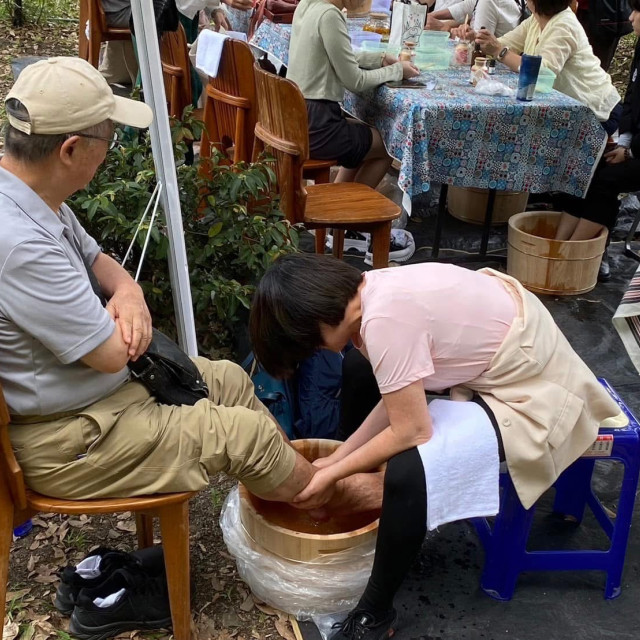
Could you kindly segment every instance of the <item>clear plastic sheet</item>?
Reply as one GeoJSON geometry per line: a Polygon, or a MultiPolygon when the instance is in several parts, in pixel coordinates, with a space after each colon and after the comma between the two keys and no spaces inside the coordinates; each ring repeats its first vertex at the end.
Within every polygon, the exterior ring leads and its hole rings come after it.
{"type": "Polygon", "coordinates": [[[480,78],[475,87],[475,91],[480,94],[511,97],[515,97],[515,91],[510,87],[494,79],[486,78],[480,78]]]}
{"type": "Polygon", "coordinates": [[[220,523],[225,543],[230,553],[235,557],[239,574],[257,598],[271,606],[293,615],[299,620],[313,619],[325,637],[332,623],[343,618],[345,612],[353,608],[364,590],[371,571],[375,549],[375,540],[371,540],[351,549],[326,556],[314,563],[301,563],[281,558],[260,547],[248,534],[241,523],[238,488],[234,487],[228,496],[222,509],[220,523]]]}

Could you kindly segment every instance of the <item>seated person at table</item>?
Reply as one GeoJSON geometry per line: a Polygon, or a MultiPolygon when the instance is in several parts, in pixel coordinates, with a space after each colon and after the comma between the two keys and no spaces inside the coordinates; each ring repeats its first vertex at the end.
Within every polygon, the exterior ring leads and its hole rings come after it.
{"type": "Polygon", "coordinates": [[[294,15],[292,26],[287,77],[298,85],[306,100],[308,116],[310,157],[321,160],[336,160],[340,167],[335,182],[359,182],[375,188],[385,175],[392,161],[377,130],[369,125],[347,118],[340,108],[345,89],[357,93],[372,89],[385,82],[418,76],[419,72],[410,62],[399,62],[396,58],[376,52],[353,52],[342,7],[349,7],[350,0],[301,0],[294,15]]]}
{"type": "Polygon", "coordinates": [[[351,340],[371,363],[382,398],[356,432],[330,456],[314,463],[319,470],[293,503],[306,508],[320,507],[332,494],[336,481],[388,461],[375,557],[371,577],[359,603],[337,630],[332,640],[381,640],[390,636],[397,620],[392,601],[420,548],[427,528],[471,515],[471,509],[497,513],[499,457],[505,459],[524,508],[532,506],[566,468],[594,442],[602,420],[620,415],[620,410],[567,341],[542,303],[515,279],[488,268],[477,272],[451,265],[427,263],[360,273],[356,268],[328,256],[297,254],[279,258],[261,280],[254,296],[250,320],[251,337],[258,360],[272,375],[286,376],[319,347],[339,351],[351,340]],[[425,390],[439,391],[459,385],[455,398],[469,398],[476,402],[434,401],[428,408],[425,390]],[[443,402],[448,406],[449,422],[441,423],[443,402]],[[447,489],[461,486],[465,498],[447,489]],[[455,420],[453,416],[468,413],[469,421],[455,420]]]}
{"type": "Polygon", "coordinates": [[[581,102],[592,109],[609,136],[617,130],[622,108],[620,97],[609,76],[601,67],[599,59],[594,55],[583,28],[570,8],[570,0],[526,0],[532,15],[510,32],[499,38],[485,30],[480,30],[476,35],[476,41],[485,53],[495,56],[514,72],[519,70],[522,53],[541,56],[543,66],[551,70],[556,76],[554,83],[555,89],[581,102]]]}
{"type": "MultiPolygon", "coordinates": [[[[555,203],[563,213],[556,237],[561,240],[581,240],[595,237],[604,226],[610,231],[614,229],[619,209],[618,194],[639,191],[640,189],[640,41],[636,45],[620,120],[618,145],[615,149],[605,154],[596,171],[590,186],[584,199],[564,194],[556,194],[555,203]]],[[[629,19],[636,35],[640,35],[640,0],[631,0],[630,4],[632,11],[629,19]]],[[[599,278],[601,281],[609,279],[610,269],[606,253],[600,268],[599,278]]]]}
{"type": "MultiPolygon", "coordinates": [[[[101,252],[95,240],[86,233],[64,200],[92,180],[114,139],[114,123],[145,128],[152,120],[151,108],[141,102],[115,97],[101,74],[82,59],[60,57],[38,62],[23,70],[5,101],[8,123],[5,140],[5,154],[0,163],[0,369],[0,381],[11,416],[8,434],[29,487],[47,495],[71,500],[199,490],[207,486],[210,474],[223,471],[242,480],[252,492],[272,500],[290,500],[310,481],[315,469],[293,450],[269,412],[256,397],[250,377],[235,363],[197,358],[196,363],[208,385],[209,397],[191,406],[160,405],[142,384],[132,379],[127,364],[145,352],[152,338],[152,323],[141,288],[115,260],[101,252]],[[92,288],[88,268],[92,271],[109,302],[104,308],[92,288]]],[[[357,492],[360,504],[376,500],[375,478],[360,478],[372,491],[357,492]]],[[[377,502],[381,497],[381,481],[378,477],[377,502]]]]}
{"type": "Polygon", "coordinates": [[[512,30],[528,15],[525,11],[524,0],[463,0],[440,10],[436,10],[428,16],[427,27],[436,29],[440,28],[437,22],[442,21],[442,29],[451,31],[451,36],[466,39],[472,39],[475,34],[482,27],[499,37],[512,30]],[[469,23],[465,23],[467,14],[470,19],[469,23]]]}

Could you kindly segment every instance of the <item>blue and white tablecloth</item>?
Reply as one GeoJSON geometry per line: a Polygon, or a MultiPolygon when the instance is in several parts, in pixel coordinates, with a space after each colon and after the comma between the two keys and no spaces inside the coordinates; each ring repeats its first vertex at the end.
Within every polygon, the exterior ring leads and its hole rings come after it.
{"type": "MultiPolygon", "coordinates": [[[[428,74],[436,83],[435,90],[393,89],[383,86],[359,95],[346,91],[343,108],[356,117],[376,127],[380,132],[390,154],[400,161],[398,185],[409,197],[428,191],[432,182],[459,186],[533,192],[562,191],[582,197],[589,184],[606,140],[604,131],[594,114],[588,107],[557,91],[536,95],[532,102],[520,102],[513,98],[478,95],[468,82],[468,69],[451,69],[428,74]]],[[[265,20],[255,33],[252,44],[268,52],[287,64],[291,25],[274,24],[265,20]]],[[[517,86],[517,75],[506,70],[498,73],[497,78],[512,87],[517,86]]],[[[361,22],[349,21],[349,29],[361,28],[361,22]]]]}

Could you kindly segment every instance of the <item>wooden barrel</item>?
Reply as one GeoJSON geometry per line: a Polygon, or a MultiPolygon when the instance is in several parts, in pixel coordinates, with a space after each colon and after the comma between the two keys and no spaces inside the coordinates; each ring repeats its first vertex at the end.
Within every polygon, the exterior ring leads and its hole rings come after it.
{"type": "Polygon", "coordinates": [[[556,212],[533,211],[516,214],[509,219],[508,238],[507,273],[516,278],[528,289],[537,293],[560,295],[573,295],[588,292],[596,285],[599,268],[606,243],[607,233],[605,228],[593,239],[581,241],[559,241],[553,239],[562,213],[556,212]]]}
{"type": "MultiPolygon", "coordinates": [[[[487,189],[467,188],[448,186],[448,209],[451,215],[457,219],[475,224],[484,224],[485,216],[489,193],[487,189]]],[[[524,211],[528,201],[528,192],[497,191],[494,203],[492,219],[492,225],[506,224],[511,215],[524,211]]]]}
{"type": "Polygon", "coordinates": [[[344,4],[347,10],[347,18],[353,18],[364,17],[368,16],[371,10],[372,0],[347,0],[344,4]]]}
{"type": "MultiPolygon", "coordinates": [[[[377,534],[379,513],[375,512],[368,512],[330,518],[328,521],[316,522],[309,517],[308,513],[284,503],[264,501],[249,492],[241,483],[239,487],[241,521],[249,537],[261,547],[283,558],[303,562],[313,562],[325,556],[352,548],[374,538],[377,534]]],[[[342,443],[331,440],[307,439],[293,441],[292,445],[306,458],[311,461],[329,455],[342,443]]]]}

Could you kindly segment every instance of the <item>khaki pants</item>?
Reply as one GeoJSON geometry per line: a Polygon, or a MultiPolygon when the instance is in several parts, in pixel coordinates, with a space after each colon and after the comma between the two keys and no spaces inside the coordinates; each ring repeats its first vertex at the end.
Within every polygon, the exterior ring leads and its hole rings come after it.
{"type": "Polygon", "coordinates": [[[104,497],[122,497],[156,493],[200,490],[208,484],[209,475],[221,471],[239,479],[253,492],[259,494],[270,492],[286,480],[294,469],[295,451],[284,441],[268,411],[255,396],[253,384],[241,367],[228,361],[212,361],[197,357],[196,362],[208,385],[210,397],[190,406],[170,406],[158,404],[140,383],[129,382],[109,396],[69,417],[27,424],[12,423],[10,429],[11,441],[29,487],[49,496],[73,499],[104,497]]]}

